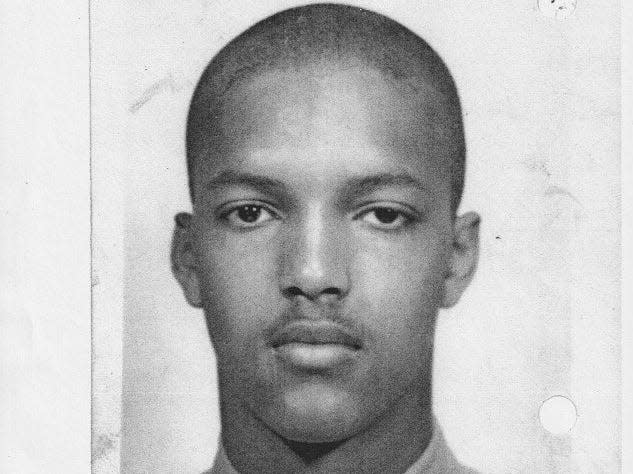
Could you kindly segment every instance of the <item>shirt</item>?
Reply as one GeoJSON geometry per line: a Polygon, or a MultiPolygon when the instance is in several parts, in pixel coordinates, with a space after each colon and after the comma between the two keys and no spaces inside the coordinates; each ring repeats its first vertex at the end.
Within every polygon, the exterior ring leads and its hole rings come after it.
{"type": "MultiPolygon", "coordinates": [[[[406,474],[477,474],[477,471],[471,469],[460,464],[446,443],[441,430],[437,422],[434,422],[433,433],[430,441],[427,447],[418,460],[403,473],[406,474]]],[[[232,466],[221,443],[220,444],[213,467],[204,474],[240,474],[232,466]]]]}

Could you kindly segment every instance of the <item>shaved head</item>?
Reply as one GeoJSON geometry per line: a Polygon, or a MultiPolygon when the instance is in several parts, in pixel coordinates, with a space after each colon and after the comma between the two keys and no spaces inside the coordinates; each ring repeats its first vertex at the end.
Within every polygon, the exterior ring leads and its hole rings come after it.
{"type": "Polygon", "coordinates": [[[235,102],[234,91],[265,74],[296,74],[306,71],[322,71],[344,71],[361,68],[377,71],[395,89],[410,98],[410,103],[418,106],[419,113],[409,114],[434,134],[433,143],[427,147],[437,158],[436,166],[442,169],[450,180],[452,210],[456,211],[462,194],[465,156],[464,135],[460,105],[456,87],[448,69],[442,60],[425,41],[402,25],[384,16],[358,7],[330,4],[313,4],[280,12],[257,23],[225,46],[213,59],[204,71],[192,98],[187,125],[187,157],[191,198],[195,202],[196,172],[200,162],[214,159],[214,153],[219,153],[229,131],[221,125],[223,117],[235,102]],[[227,105],[232,95],[231,105],[227,105]]]}
{"type": "Polygon", "coordinates": [[[216,355],[223,444],[231,464],[240,472],[403,472],[421,457],[433,436],[431,391],[433,342],[438,310],[454,305],[472,278],[477,259],[479,217],[475,212],[457,213],[463,183],[465,151],[461,109],[454,82],[445,64],[426,42],[403,26],[379,14],[348,5],[316,4],[282,11],[254,25],[225,46],[207,66],[194,92],[187,123],[187,157],[193,211],[177,215],[171,265],[190,305],[204,309],[209,334],[216,355]]]}

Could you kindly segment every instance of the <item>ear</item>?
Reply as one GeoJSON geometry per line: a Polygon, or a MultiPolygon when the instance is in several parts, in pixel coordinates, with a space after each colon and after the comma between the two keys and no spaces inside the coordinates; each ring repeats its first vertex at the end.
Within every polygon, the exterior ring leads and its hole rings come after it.
{"type": "Polygon", "coordinates": [[[186,299],[191,306],[198,308],[202,306],[199,280],[197,274],[197,262],[195,254],[193,240],[192,215],[187,213],[180,213],[175,216],[175,227],[173,237],[171,253],[171,260],[172,272],[182,288],[186,299]]]}
{"type": "Polygon", "coordinates": [[[479,250],[479,229],[480,219],[479,215],[473,212],[470,212],[455,218],[453,232],[453,245],[452,252],[448,274],[445,283],[445,289],[442,303],[442,307],[447,308],[451,307],[456,304],[463,293],[473,278],[477,266],[479,250]]]}

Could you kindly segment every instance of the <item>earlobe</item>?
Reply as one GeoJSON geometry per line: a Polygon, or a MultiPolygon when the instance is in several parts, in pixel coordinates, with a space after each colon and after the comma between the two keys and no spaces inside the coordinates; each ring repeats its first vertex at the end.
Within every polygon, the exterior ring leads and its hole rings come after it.
{"type": "Polygon", "coordinates": [[[448,308],[455,305],[472,280],[477,266],[479,250],[479,232],[480,216],[472,211],[461,216],[456,217],[454,224],[453,235],[453,246],[448,275],[445,281],[445,285],[442,306],[448,308]]]}
{"type": "Polygon", "coordinates": [[[187,213],[180,213],[175,216],[175,226],[172,243],[171,256],[171,262],[172,272],[182,288],[187,302],[192,306],[198,308],[202,306],[199,281],[197,274],[197,268],[193,242],[192,216],[187,213]]]}

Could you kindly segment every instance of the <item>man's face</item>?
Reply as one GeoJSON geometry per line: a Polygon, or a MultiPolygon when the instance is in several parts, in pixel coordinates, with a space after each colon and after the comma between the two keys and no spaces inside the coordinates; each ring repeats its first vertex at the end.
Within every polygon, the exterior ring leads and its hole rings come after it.
{"type": "Polygon", "coordinates": [[[196,198],[190,233],[194,254],[193,298],[204,308],[219,367],[221,397],[237,402],[279,435],[297,441],[336,441],[355,435],[399,403],[404,394],[428,394],[435,318],[442,301],[453,248],[450,180],[443,162],[451,159],[436,138],[441,127],[435,95],[430,89],[415,96],[372,69],[362,67],[346,69],[335,68],[265,73],[233,89],[224,102],[214,146],[208,156],[198,158],[194,181],[196,198]]]}

